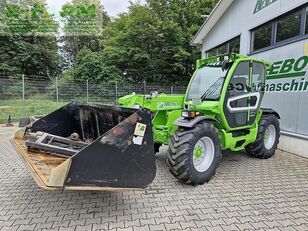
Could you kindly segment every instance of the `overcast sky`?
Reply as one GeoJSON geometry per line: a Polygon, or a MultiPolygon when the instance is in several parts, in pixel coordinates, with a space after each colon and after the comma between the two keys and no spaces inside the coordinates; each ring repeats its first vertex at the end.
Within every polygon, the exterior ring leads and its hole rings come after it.
{"type": "MultiPolygon", "coordinates": [[[[102,0],[102,2],[106,10],[110,16],[114,17],[118,15],[120,13],[127,11],[127,7],[129,6],[129,0],[102,0]]],[[[63,5],[67,2],[69,2],[69,0],[47,0],[48,7],[50,12],[54,14],[55,14],[56,18],[58,15],[58,13],[61,9],[63,5]]],[[[142,4],[144,1],[145,0],[141,0],[142,4]]]]}

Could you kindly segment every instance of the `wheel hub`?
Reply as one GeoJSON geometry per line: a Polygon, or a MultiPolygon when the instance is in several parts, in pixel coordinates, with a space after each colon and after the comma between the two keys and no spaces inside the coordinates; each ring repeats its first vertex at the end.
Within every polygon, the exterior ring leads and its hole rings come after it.
{"type": "Polygon", "coordinates": [[[264,145],[267,150],[268,150],[272,149],[275,143],[276,139],[276,130],[275,126],[271,124],[272,125],[269,125],[264,134],[264,145]]]}
{"type": "Polygon", "coordinates": [[[202,147],[200,146],[199,146],[195,148],[194,157],[196,159],[200,159],[202,157],[203,153],[204,152],[202,147]]]}
{"type": "Polygon", "coordinates": [[[197,142],[194,148],[193,162],[195,169],[199,172],[205,172],[211,165],[214,159],[215,148],[214,145],[213,141],[208,137],[203,137],[197,142]]]}

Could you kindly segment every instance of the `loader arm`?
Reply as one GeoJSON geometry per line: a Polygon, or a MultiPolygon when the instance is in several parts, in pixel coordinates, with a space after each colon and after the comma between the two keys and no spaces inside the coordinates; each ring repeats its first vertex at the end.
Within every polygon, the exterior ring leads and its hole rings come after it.
{"type": "Polygon", "coordinates": [[[178,126],[174,125],[174,121],[180,117],[183,108],[185,95],[169,95],[165,94],[153,95],[142,95],[132,94],[119,99],[119,104],[124,107],[133,108],[145,108],[150,110],[153,114],[152,124],[153,126],[153,134],[154,142],[167,145],[171,136],[172,136],[173,132],[177,130],[178,126]]]}

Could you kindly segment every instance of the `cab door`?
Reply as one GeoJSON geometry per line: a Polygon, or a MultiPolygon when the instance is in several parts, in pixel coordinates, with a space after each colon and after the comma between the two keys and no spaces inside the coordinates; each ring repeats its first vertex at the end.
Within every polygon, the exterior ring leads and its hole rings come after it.
{"type": "Polygon", "coordinates": [[[242,128],[250,126],[254,124],[259,109],[264,95],[264,90],[266,73],[266,69],[263,63],[255,61],[243,61],[238,64],[229,82],[228,88],[226,94],[224,102],[224,114],[227,122],[230,128],[233,129],[242,128]]]}

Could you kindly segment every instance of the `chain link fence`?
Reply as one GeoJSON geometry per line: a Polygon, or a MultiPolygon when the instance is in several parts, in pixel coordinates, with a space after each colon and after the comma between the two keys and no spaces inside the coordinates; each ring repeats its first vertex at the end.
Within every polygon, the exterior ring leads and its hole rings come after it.
{"type": "Polygon", "coordinates": [[[80,82],[70,82],[59,79],[50,80],[46,77],[36,76],[17,75],[15,76],[0,76],[0,123],[6,123],[9,117],[16,121],[20,118],[25,116],[40,115],[46,114],[71,101],[75,101],[83,103],[89,103],[106,104],[111,105],[116,104],[119,98],[134,92],[137,94],[149,94],[155,91],[159,93],[174,94],[184,94],[188,83],[179,83],[175,85],[164,85],[160,83],[147,83],[145,82],[130,84],[112,83],[108,84],[104,83],[96,83],[89,81],[91,80],[80,82]]]}
{"type": "Polygon", "coordinates": [[[149,94],[155,91],[159,93],[174,94],[184,94],[188,83],[182,83],[175,85],[163,85],[159,83],[146,83],[146,82],[130,84],[110,83],[109,84],[103,83],[95,83],[90,81],[78,82],[61,81],[61,79],[48,80],[47,78],[43,78],[39,76],[31,76],[20,75],[16,76],[10,76],[0,77],[0,100],[18,100],[41,99],[59,102],[79,101],[80,102],[105,103],[111,104],[117,102],[118,98],[135,92],[137,94],[149,94]]]}

